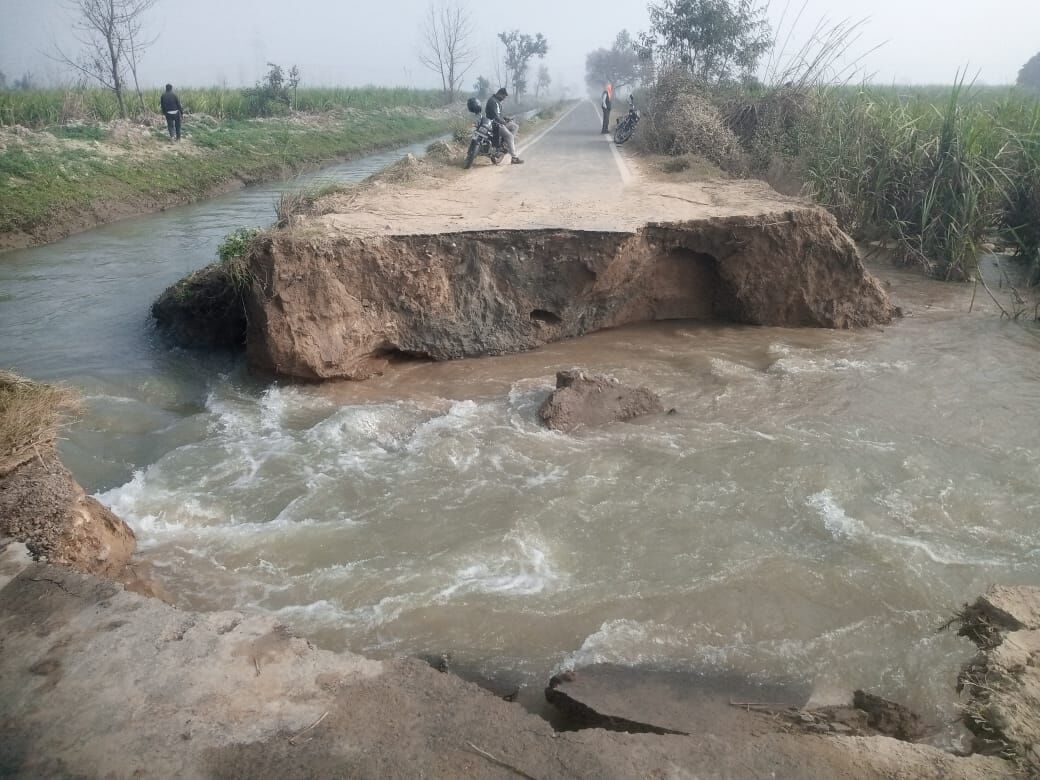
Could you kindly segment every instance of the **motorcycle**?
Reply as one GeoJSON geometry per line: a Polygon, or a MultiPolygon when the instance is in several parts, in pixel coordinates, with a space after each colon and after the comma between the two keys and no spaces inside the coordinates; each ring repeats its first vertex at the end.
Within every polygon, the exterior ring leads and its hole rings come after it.
{"type": "Polygon", "coordinates": [[[476,115],[474,128],[466,155],[464,168],[470,169],[478,156],[486,156],[497,166],[508,152],[507,148],[501,135],[497,130],[493,121],[484,115],[482,106],[476,98],[470,98],[467,104],[468,111],[476,115]]]}
{"type": "Polygon", "coordinates": [[[640,120],[640,114],[635,105],[634,96],[629,96],[629,112],[627,116],[618,120],[614,135],[614,142],[619,145],[624,143],[631,138],[640,120]]]}

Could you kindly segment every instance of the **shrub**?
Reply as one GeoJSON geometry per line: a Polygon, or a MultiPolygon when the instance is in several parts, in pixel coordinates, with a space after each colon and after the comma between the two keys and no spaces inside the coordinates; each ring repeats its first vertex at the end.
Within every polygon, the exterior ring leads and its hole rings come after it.
{"type": "Polygon", "coordinates": [[[250,284],[252,277],[248,264],[248,256],[256,239],[261,233],[260,228],[240,228],[227,235],[218,247],[219,265],[226,274],[233,288],[237,290],[242,290],[250,284]]]}
{"type": "Polygon", "coordinates": [[[724,123],[718,110],[704,95],[697,80],[680,71],[673,71],[662,76],[643,96],[645,128],[640,134],[641,144],[650,151],[677,156],[692,154],[704,157],[728,172],[741,173],[747,168],[738,139],[724,123]]]}

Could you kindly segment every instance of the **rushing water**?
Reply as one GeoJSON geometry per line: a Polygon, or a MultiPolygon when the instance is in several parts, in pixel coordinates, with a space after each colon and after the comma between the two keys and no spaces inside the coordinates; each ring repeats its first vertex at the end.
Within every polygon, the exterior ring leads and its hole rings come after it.
{"type": "MultiPolygon", "coordinates": [[[[937,722],[955,717],[954,676],[971,647],[937,627],[952,609],[994,583],[1034,583],[1040,570],[1039,340],[1036,332],[966,308],[971,291],[889,271],[896,293],[916,314],[885,329],[851,333],[668,323],[612,330],[519,356],[434,365],[411,364],[372,382],[311,387],[260,384],[248,376],[239,357],[168,350],[149,325],[148,305],[166,285],[209,261],[220,238],[233,227],[269,223],[280,183],[104,227],[55,244],[0,256],[0,363],[39,379],[67,381],[83,389],[86,417],[70,429],[62,453],[77,477],[135,527],[142,551],[183,607],[271,612],[326,646],[382,655],[451,652],[460,666],[537,687],[562,665],[603,660],[792,680],[810,686],[862,686],[909,703],[937,722]],[[540,428],[535,415],[557,369],[577,365],[653,386],[678,413],[565,437],[540,428]]],[[[325,178],[360,178],[399,153],[327,170],[325,178]]]]}

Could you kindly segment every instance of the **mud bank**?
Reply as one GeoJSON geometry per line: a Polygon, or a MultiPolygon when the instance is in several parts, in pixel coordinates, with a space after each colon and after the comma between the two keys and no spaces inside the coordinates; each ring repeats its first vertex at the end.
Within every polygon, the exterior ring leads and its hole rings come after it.
{"type": "Polygon", "coordinates": [[[5,776],[283,777],[346,776],[373,777],[554,777],[719,776],[980,778],[1014,776],[1014,765],[993,757],[957,758],[933,748],[889,739],[809,735],[789,732],[769,716],[730,706],[724,720],[702,717],[703,730],[688,736],[587,730],[558,733],[545,721],[484,690],[416,660],[371,661],[352,654],[322,651],[269,619],[233,613],[191,614],[125,591],[111,582],[37,563],[26,567],[0,591],[0,771],[5,776]]]}
{"type": "MultiPolygon", "coordinates": [[[[722,320],[755,325],[840,328],[866,327],[890,322],[894,311],[880,285],[865,272],[853,244],[821,209],[802,209],[754,216],[652,224],[634,232],[574,230],[504,230],[423,235],[347,236],[305,240],[292,230],[274,232],[259,241],[249,260],[254,283],[244,294],[247,354],[254,370],[306,380],[363,379],[384,371],[392,360],[404,358],[446,360],[521,352],[552,342],[631,323],[669,319],[722,320]]],[[[181,295],[189,280],[165,293],[156,306],[156,315],[185,342],[203,346],[213,341],[207,334],[221,334],[221,344],[237,339],[242,326],[238,307],[223,305],[213,318],[201,317],[195,299],[218,299],[210,294],[181,295]]]]}
{"type": "Polygon", "coordinates": [[[57,456],[56,445],[59,430],[65,418],[78,407],[77,395],[68,388],[37,383],[10,372],[0,371],[0,540],[11,539],[23,543],[34,557],[82,571],[112,577],[121,576],[137,544],[132,530],[106,507],[86,494],[57,456]]]}
{"type": "Polygon", "coordinates": [[[1026,763],[1035,777],[1040,773],[1040,634],[1040,588],[1010,588],[997,586],[961,611],[952,622],[959,634],[973,640],[979,648],[979,654],[963,667],[958,680],[958,690],[967,694],[969,700],[962,720],[974,736],[972,749],[980,754],[997,755],[1026,763]]]}

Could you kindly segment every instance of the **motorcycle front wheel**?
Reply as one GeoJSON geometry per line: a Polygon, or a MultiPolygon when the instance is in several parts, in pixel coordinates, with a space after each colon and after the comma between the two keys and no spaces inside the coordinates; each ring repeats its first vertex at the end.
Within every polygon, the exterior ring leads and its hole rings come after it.
{"type": "Polygon", "coordinates": [[[470,169],[475,161],[478,149],[478,141],[474,140],[470,143],[466,156],[464,166],[465,169],[470,169]]]}
{"type": "Polygon", "coordinates": [[[635,127],[635,123],[626,119],[617,126],[614,136],[614,142],[619,145],[624,143],[632,137],[635,127]]]}

